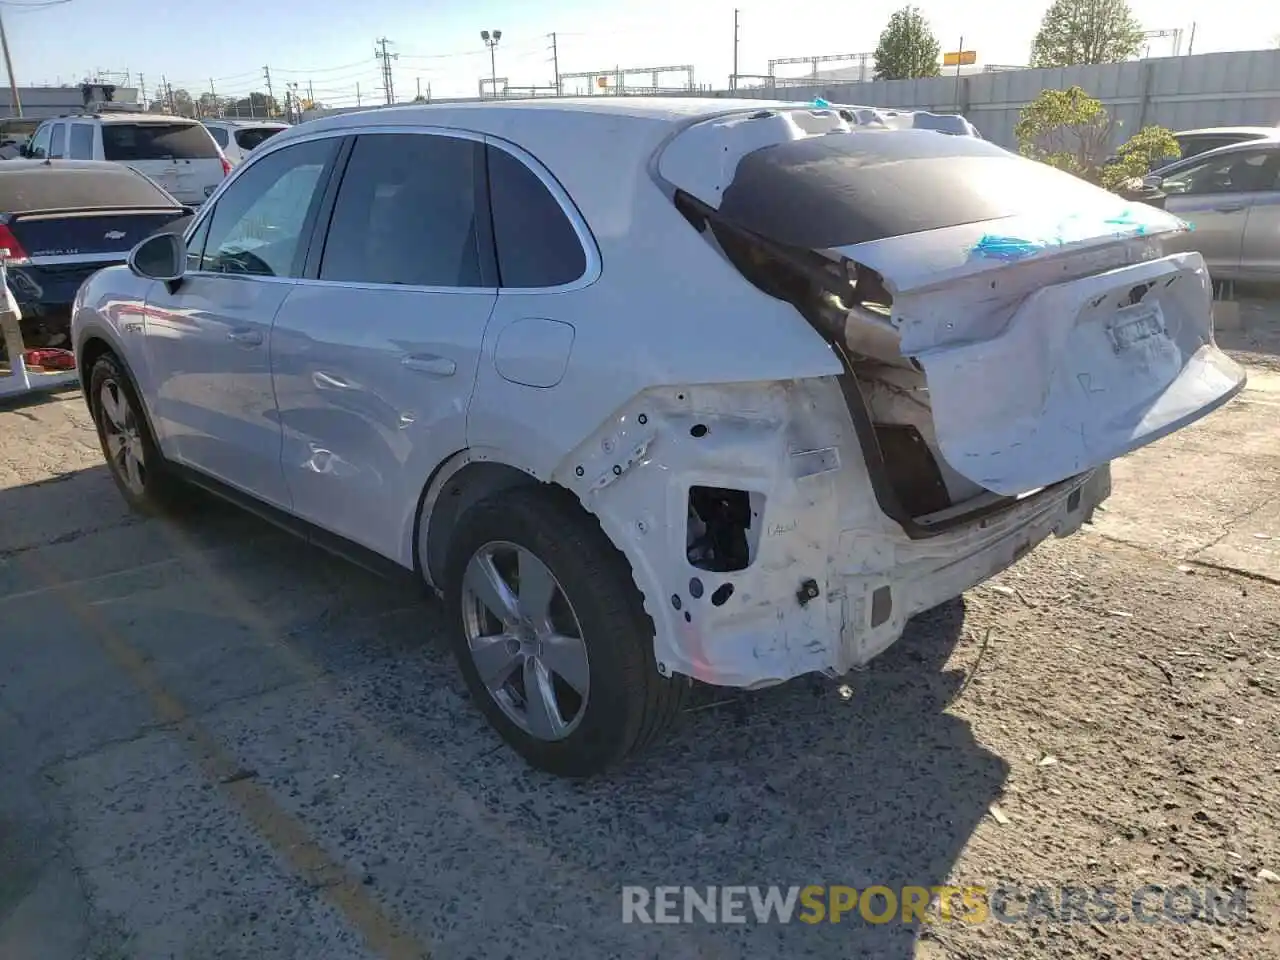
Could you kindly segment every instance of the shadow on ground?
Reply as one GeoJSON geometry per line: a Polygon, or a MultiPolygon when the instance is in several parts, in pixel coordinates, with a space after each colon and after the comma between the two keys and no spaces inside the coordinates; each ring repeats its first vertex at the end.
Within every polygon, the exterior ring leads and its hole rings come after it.
{"type": "MultiPolygon", "coordinates": [[[[336,859],[443,956],[539,953],[553,945],[564,956],[860,956],[899,960],[915,957],[917,930],[898,921],[872,925],[853,915],[840,924],[623,926],[622,886],[940,886],[1008,775],[1005,762],[975,744],[968,725],[944,711],[963,678],[947,666],[962,635],[964,608],[959,600],[913,620],[904,639],[870,667],[840,683],[806,679],[754,694],[703,689],[672,740],[606,779],[574,784],[532,772],[498,741],[472,705],[446,651],[439,605],[323,554],[232,508],[200,498],[183,520],[140,521],[124,512],[104,470],[98,469],[0,493],[0,598],[7,636],[0,653],[0,713],[13,718],[27,761],[0,765],[50,775],[73,850],[87,817],[97,833],[126,829],[98,812],[102,802],[74,795],[82,759],[123,740],[142,745],[157,719],[137,713],[138,691],[102,666],[101,635],[122,639],[159,681],[336,859]],[[60,615],[71,596],[102,622],[101,631],[60,615]]],[[[129,852],[131,863],[102,862],[104,886],[148,869],[146,848],[129,852]]],[[[977,646],[968,642],[960,659],[971,665],[977,646]]]]}

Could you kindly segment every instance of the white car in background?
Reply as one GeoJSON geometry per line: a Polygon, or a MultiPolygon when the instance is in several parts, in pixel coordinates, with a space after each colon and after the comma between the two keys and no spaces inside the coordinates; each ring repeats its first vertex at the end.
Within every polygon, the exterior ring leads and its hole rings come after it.
{"type": "Polygon", "coordinates": [[[591,775],[653,741],[678,715],[692,681],[754,689],[813,672],[839,675],[872,659],[901,636],[908,619],[1001,572],[1046,538],[1074,534],[1110,492],[1110,461],[1201,418],[1243,389],[1245,374],[1213,344],[1209,279],[1200,254],[1163,252],[1185,223],[982,140],[916,128],[916,118],[841,107],[720,100],[593,99],[389,108],[324,118],[276,135],[238,168],[183,235],[160,234],[135,246],[129,266],[100,270],[79,290],[72,334],[83,386],[113,478],[135,509],[157,509],[184,479],[226,496],[332,550],[424,580],[445,599],[454,654],[479,709],[529,763],[563,775],[591,775]]]}
{"type": "Polygon", "coordinates": [[[231,170],[231,166],[206,128],[197,120],[168,115],[104,110],[100,113],[73,114],[43,121],[25,146],[22,156],[40,159],[102,160],[123,163],[148,177],[176,199],[189,206],[199,206],[209,197],[231,170]]]}
{"type": "Polygon", "coordinates": [[[233,166],[241,163],[248,153],[273,136],[290,127],[287,123],[262,120],[208,119],[203,121],[221,150],[233,166]]]}

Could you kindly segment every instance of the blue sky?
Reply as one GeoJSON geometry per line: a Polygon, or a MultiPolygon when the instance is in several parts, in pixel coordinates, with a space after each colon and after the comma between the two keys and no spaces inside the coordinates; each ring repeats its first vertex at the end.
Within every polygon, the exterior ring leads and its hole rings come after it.
{"type": "MultiPolygon", "coordinates": [[[[261,67],[270,64],[278,95],[284,82],[314,85],[316,99],[336,105],[355,105],[357,84],[366,104],[382,98],[373,41],[385,35],[400,55],[394,74],[397,99],[411,98],[419,86],[437,96],[475,95],[479,77],[489,75],[489,59],[478,33],[483,28],[503,30],[497,53],[497,74],[515,85],[550,84],[552,76],[548,33],[557,32],[561,71],[584,72],[622,66],[695,65],[695,81],[723,87],[731,70],[733,9],[740,9],[740,72],[764,74],[769,58],[872,50],[888,15],[901,1],[735,0],[548,0],[542,3],[502,0],[481,4],[435,0],[370,0],[332,5],[286,0],[223,0],[177,5],[167,13],[157,0],[71,0],[51,6],[22,6],[37,0],[0,1],[19,83],[77,82],[93,70],[129,71],[153,92],[162,77],[197,94],[213,86],[221,96],[263,89],[261,67]]],[[[1048,0],[922,0],[917,4],[930,20],[945,49],[954,49],[963,34],[966,49],[977,49],[980,63],[1025,64],[1032,36],[1048,0]]],[[[1132,0],[1132,8],[1148,29],[1196,28],[1195,52],[1271,47],[1280,31],[1280,7],[1251,0],[1132,0]]],[[[1166,41],[1153,41],[1152,55],[1170,52],[1166,41]]]]}

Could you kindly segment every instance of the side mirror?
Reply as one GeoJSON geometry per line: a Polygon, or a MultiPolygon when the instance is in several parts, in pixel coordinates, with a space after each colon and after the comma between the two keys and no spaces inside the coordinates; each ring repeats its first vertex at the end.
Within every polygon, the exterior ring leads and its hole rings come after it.
{"type": "Polygon", "coordinates": [[[172,282],[180,280],[185,273],[187,250],[182,236],[174,233],[160,233],[149,237],[136,245],[130,253],[127,262],[132,272],[141,277],[154,280],[172,282]]]}
{"type": "Polygon", "coordinates": [[[1147,188],[1158,190],[1162,187],[1163,181],[1162,177],[1154,175],[1148,175],[1142,179],[1142,185],[1147,188]]]}

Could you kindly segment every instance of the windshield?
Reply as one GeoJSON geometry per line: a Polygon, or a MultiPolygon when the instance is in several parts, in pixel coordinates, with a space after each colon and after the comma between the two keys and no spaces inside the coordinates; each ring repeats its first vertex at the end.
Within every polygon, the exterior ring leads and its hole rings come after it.
{"type": "Polygon", "coordinates": [[[104,160],[120,162],[154,160],[216,159],[218,155],[216,144],[203,125],[195,123],[106,123],[102,125],[104,160]]]}
{"type": "Polygon", "coordinates": [[[242,150],[249,151],[255,148],[274,135],[281,132],[281,128],[266,127],[238,129],[235,134],[236,143],[242,150]]]}

